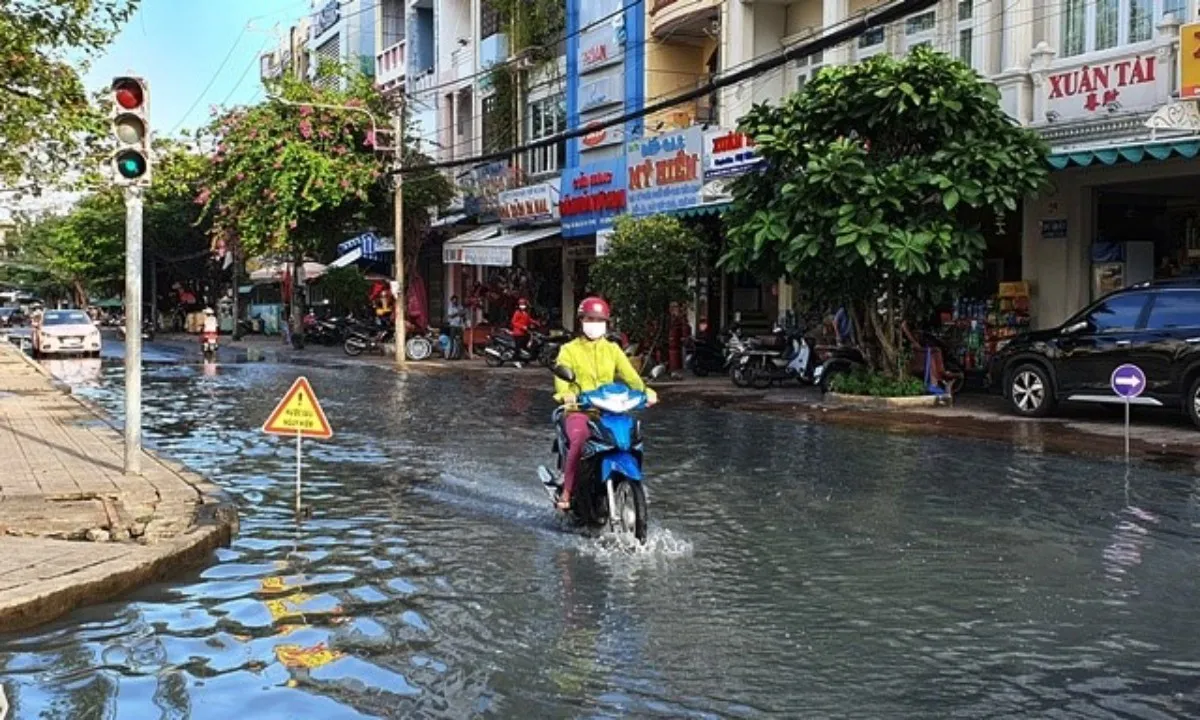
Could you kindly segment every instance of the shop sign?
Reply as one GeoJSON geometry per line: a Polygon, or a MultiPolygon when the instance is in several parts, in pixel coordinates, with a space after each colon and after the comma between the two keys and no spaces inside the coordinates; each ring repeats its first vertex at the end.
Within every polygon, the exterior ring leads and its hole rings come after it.
{"type": "Polygon", "coordinates": [[[625,166],[622,159],[618,158],[588,164],[565,170],[561,182],[560,212],[562,227],[562,234],[566,237],[589,235],[610,227],[614,217],[624,212],[626,208],[625,166]]]}
{"type": "Polygon", "coordinates": [[[464,211],[467,215],[476,217],[483,222],[495,221],[499,216],[500,193],[518,187],[522,184],[520,169],[509,166],[506,162],[498,161],[474,167],[459,180],[463,194],[464,211]]]}
{"type": "Polygon", "coordinates": [[[1041,222],[1041,238],[1045,240],[1054,239],[1065,239],[1067,236],[1067,229],[1068,227],[1066,219],[1043,219],[1041,222]]]}
{"type": "MultiPolygon", "coordinates": [[[[621,126],[617,125],[604,128],[599,128],[587,133],[580,138],[581,152],[584,152],[616,144],[622,142],[624,136],[624,132],[621,126]]],[[[600,121],[594,121],[591,125],[598,125],[600,121]]],[[[585,123],[586,128],[589,123],[585,123]]]]}
{"type": "Polygon", "coordinates": [[[703,181],[701,170],[703,134],[699,125],[685,130],[630,142],[626,149],[630,214],[637,216],[647,215],[695,206],[700,203],[703,181]]]}
{"type": "Polygon", "coordinates": [[[592,28],[581,35],[579,40],[578,61],[580,75],[620,61],[624,55],[625,32],[623,16],[619,15],[610,21],[592,28]]]}
{"type": "Polygon", "coordinates": [[[557,189],[549,182],[501,192],[499,196],[499,215],[501,223],[516,225],[554,220],[557,212],[557,189]]]}
{"type": "Polygon", "coordinates": [[[1179,53],[1180,67],[1180,99],[1195,99],[1200,98],[1200,23],[1191,23],[1180,26],[1180,40],[1181,44],[1179,53]]]}
{"type": "Polygon", "coordinates": [[[757,152],[753,140],[748,136],[740,132],[715,129],[704,133],[704,179],[738,175],[746,172],[763,160],[757,152]]]}
{"type": "Polygon", "coordinates": [[[330,0],[313,16],[312,35],[313,39],[319,37],[339,21],[340,13],[340,0],[330,0]]]}
{"type": "Polygon", "coordinates": [[[1085,65],[1048,74],[1046,82],[1046,112],[1060,121],[1092,117],[1101,112],[1138,109],[1154,105],[1159,101],[1156,79],[1159,70],[1155,54],[1147,54],[1091,65],[1085,65]]]}
{"type": "Polygon", "coordinates": [[[580,113],[592,111],[606,106],[618,104],[624,102],[624,79],[623,66],[614,66],[588,79],[579,86],[578,104],[580,113]]]}

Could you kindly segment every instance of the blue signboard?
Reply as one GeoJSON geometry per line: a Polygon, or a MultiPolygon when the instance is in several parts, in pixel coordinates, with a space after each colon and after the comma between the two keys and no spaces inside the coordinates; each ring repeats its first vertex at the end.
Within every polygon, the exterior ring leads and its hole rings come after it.
{"type": "Polygon", "coordinates": [[[626,158],[628,163],[628,202],[631,214],[637,216],[649,215],[692,207],[700,204],[703,184],[702,151],[702,130],[700,126],[693,126],[684,130],[632,141],[627,144],[626,158]]]}
{"type": "Polygon", "coordinates": [[[616,158],[567,169],[562,175],[559,208],[563,237],[576,237],[590,235],[611,226],[614,217],[626,211],[626,172],[623,158],[616,158]]]}

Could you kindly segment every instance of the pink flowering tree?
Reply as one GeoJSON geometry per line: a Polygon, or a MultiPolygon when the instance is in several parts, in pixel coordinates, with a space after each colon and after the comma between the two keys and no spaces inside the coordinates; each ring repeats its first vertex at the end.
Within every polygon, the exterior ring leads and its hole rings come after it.
{"type": "MultiPolygon", "coordinates": [[[[299,253],[326,259],[346,234],[369,228],[392,234],[391,152],[376,147],[394,142],[387,131],[394,109],[366,77],[344,72],[346,89],[326,88],[288,78],[271,85],[270,94],[287,102],[268,99],[257,105],[218,114],[203,137],[213,150],[206,181],[195,198],[210,221],[213,245],[238,246],[245,257],[299,253]],[[333,109],[320,106],[346,106],[364,109],[368,112],[333,109]]],[[[445,206],[454,195],[448,180],[433,170],[410,177],[404,186],[405,200],[406,245],[417,245],[429,222],[429,208],[445,206]]],[[[431,161],[414,150],[413,138],[405,138],[405,163],[418,166],[431,161]]]]}

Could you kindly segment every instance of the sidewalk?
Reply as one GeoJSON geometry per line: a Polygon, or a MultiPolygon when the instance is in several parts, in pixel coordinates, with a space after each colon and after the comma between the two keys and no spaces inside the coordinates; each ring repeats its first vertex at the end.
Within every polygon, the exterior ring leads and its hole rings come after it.
{"type": "Polygon", "coordinates": [[[149,454],[142,461],[143,475],[131,478],[123,475],[123,438],[97,410],[59,389],[47,375],[12,345],[0,342],[0,456],[5,467],[0,474],[0,632],[16,630],[56,618],[81,605],[100,602],[204,561],[217,546],[228,544],[237,527],[236,511],[216,487],[176,465],[149,454]]]}

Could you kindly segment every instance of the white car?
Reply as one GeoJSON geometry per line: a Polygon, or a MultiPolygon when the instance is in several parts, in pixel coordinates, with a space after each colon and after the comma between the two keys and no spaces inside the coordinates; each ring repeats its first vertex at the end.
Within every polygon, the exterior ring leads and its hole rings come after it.
{"type": "Polygon", "coordinates": [[[67,355],[72,354],[98,358],[100,354],[102,342],[99,330],[85,312],[78,310],[46,310],[35,323],[32,336],[33,352],[35,357],[50,355],[67,355]]]}

